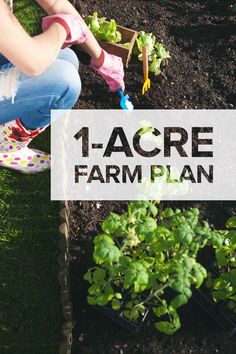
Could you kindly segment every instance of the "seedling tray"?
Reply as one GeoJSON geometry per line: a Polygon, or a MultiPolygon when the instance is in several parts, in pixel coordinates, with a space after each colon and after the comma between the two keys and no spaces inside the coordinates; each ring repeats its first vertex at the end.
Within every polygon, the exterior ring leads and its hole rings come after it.
{"type": "Polygon", "coordinates": [[[230,331],[230,335],[231,337],[235,335],[236,333],[236,314],[231,311],[228,307],[226,302],[223,302],[220,304],[219,311],[222,315],[224,317],[234,325],[232,325],[233,329],[230,331]]]}
{"type": "Polygon", "coordinates": [[[209,296],[204,290],[196,289],[193,292],[193,300],[209,314],[212,318],[214,320],[225,330],[227,331],[230,337],[234,336],[236,333],[236,321],[233,321],[231,317],[228,313],[227,315],[226,307],[227,305],[225,301],[219,302],[220,303],[215,303],[211,300],[209,296]]]}
{"type": "Polygon", "coordinates": [[[104,306],[94,306],[94,307],[96,310],[97,311],[113,321],[130,332],[131,333],[135,334],[139,332],[143,326],[147,318],[149,311],[150,310],[147,310],[141,320],[140,320],[136,322],[131,321],[125,318],[120,316],[117,312],[108,307],[104,306]]]}

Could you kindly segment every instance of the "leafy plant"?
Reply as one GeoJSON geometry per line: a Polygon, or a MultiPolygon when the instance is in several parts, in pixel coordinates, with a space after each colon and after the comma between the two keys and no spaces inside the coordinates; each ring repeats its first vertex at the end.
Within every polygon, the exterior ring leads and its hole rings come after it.
{"type": "Polygon", "coordinates": [[[96,38],[100,40],[105,40],[111,42],[117,43],[121,42],[122,37],[120,32],[118,31],[117,30],[117,25],[115,20],[111,20],[109,23],[105,17],[99,18],[97,12],[94,12],[92,16],[88,16],[85,20],[86,23],[96,38]]]}
{"type": "Polygon", "coordinates": [[[156,38],[152,33],[146,33],[143,31],[142,30],[139,34],[138,38],[136,40],[138,52],[139,53],[138,58],[141,62],[142,60],[142,50],[143,46],[146,46],[148,50],[148,53],[149,57],[152,55],[155,50],[156,38]]]}
{"type": "Polygon", "coordinates": [[[157,76],[159,76],[161,72],[161,64],[163,60],[162,58],[158,58],[156,54],[152,54],[151,59],[152,62],[151,63],[149,67],[149,71],[153,73],[157,76]]]}
{"type": "Polygon", "coordinates": [[[206,284],[211,290],[214,301],[227,300],[228,302],[229,308],[236,313],[236,216],[232,216],[227,222],[226,225],[228,230],[221,232],[221,239],[217,242],[213,244],[215,249],[216,261],[216,269],[218,273],[218,276],[214,276],[214,274],[210,273],[206,284]]]}
{"type": "Polygon", "coordinates": [[[161,71],[161,67],[162,63],[167,61],[170,57],[170,53],[166,49],[162,43],[156,43],[156,37],[151,33],[146,33],[142,31],[141,31],[136,41],[137,43],[137,49],[138,58],[141,62],[142,58],[142,49],[144,45],[148,48],[148,52],[149,60],[151,63],[149,69],[149,71],[153,73],[157,76],[160,75],[161,71]]]}
{"type": "MultiPolygon", "coordinates": [[[[142,47],[145,46],[148,48],[148,53],[150,64],[149,70],[157,76],[161,74],[161,65],[167,61],[170,57],[169,51],[167,51],[162,43],[156,43],[156,37],[151,33],[146,33],[143,31],[141,31],[136,41],[136,48],[134,48],[134,53],[138,55],[138,59],[142,62],[142,47]]],[[[117,29],[117,25],[115,19],[108,22],[105,17],[98,18],[98,12],[94,12],[93,15],[87,17],[85,20],[86,23],[96,38],[100,40],[103,40],[115,43],[120,43],[122,39],[122,35],[117,29]]],[[[131,47],[130,46],[130,42],[122,44],[127,48],[131,47]]]]}
{"type": "Polygon", "coordinates": [[[119,311],[120,315],[135,321],[144,315],[147,309],[151,309],[158,319],[155,325],[156,329],[169,335],[174,333],[181,326],[178,312],[178,308],[187,303],[192,294],[191,286],[200,287],[207,274],[205,268],[196,261],[199,249],[204,247],[215,236],[206,221],[199,225],[199,212],[196,208],[185,211],[166,209],[159,213],[156,202],[138,201],[129,204],[127,212],[120,215],[111,212],[102,223],[103,233],[95,237],[93,257],[95,266],[87,271],[84,277],[90,284],[88,291],[88,303],[92,305],[110,305],[114,311],[119,311]]]}

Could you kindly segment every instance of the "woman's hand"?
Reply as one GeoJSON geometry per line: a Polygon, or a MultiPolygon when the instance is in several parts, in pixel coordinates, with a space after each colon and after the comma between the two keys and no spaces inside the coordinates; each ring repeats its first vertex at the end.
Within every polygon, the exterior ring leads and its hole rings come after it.
{"type": "Polygon", "coordinates": [[[84,43],[87,39],[87,27],[84,22],[85,21],[81,21],[79,17],[71,14],[60,14],[60,13],[55,15],[44,17],[42,21],[42,28],[44,32],[47,31],[50,26],[55,23],[58,23],[64,27],[67,33],[67,37],[65,43],[64,42],[64,47],[68,47],[75,43],[80,44],[84,43]]]}
{"type": "Polygon", "coordinates": [[[91,66],[98,74],[102,76],[106,83],[108,84],[110,91],[115,92],[120,88],[124,91],[125,87],[124,80],[124,72],[123,63],[121,58],[113,55],[108,54],[105,50],[103,50],[100,58],[99,58],[95,60],[91,59],[91,66]]]}
{"type": "MultiPolygon", "coordinates": [[[[82,21],[84,22],[82,18],[75,8],[73,6],[68,0],[62,0],[58,1],[54,0],[36,0],[39,5],[50,15],[54,15],[60,13],[73,15],[77,17],[82,21]]],[[[93,59],[97,59],[100,57],[102,49],[101,48],[94,36],[90,30],[86,25],[85,23],[83,24],[86,26],[87,34],[87,41],[83,42],[82,44],[78,42],[74,44],[80,44],[84,51],[89,54],[89,56],[93,59]]]]}

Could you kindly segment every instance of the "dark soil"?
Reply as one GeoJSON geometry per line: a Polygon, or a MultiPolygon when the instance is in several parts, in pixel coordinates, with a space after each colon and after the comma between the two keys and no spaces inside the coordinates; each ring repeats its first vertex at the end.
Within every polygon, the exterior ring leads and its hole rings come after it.
{"type": "MultiPolygon", "coordinates": [[[[76,2],[81,14],[85,16],[96,10],[103,16],[116,19],[119,24],[140,31],[152,32],[157,36],[157,40],[163,42],[170,51],[172,58],[160,77],[152,76],[152,89],[144,96],[140,95],[143,81],[142,70],[142,65],[134,56],[126,72],[125,81],[127,90],[136,109],[224,109],[236,108],[236,14],[229,11],[229,4],[233,1],[221,0],[181,1],[167,0],[151,0],[147,1],[134,0],[130,1],[120,0],[95,0],[91,1],[81,0],[76,2]]],[[[101,79],[91,71],[89,67],[81,65],[80,71],[83,85],[82,95],[78,103],[78,109],[104,109],[119,108],[118,95],[110,94],[101,79]]]]}
{"type": "MultiPolygon", "coordinates": [[[[126,71],[126,87],[136,108],[151,109],[183,109],[187,108],[212,109],[231,109],[236,107],[236,18],[229,10],[230,2],[219,0],[177,1],[165,0],[127,1],[83,0],[75,2],[82,15],[89,15],[96,9],[103,16],[116,19],[119,24],[138,30],[144,30],[156,34],[160,41],[163,41],[171,52],[172,58],[160,78],[152,78],[153,83],[152,88],[145,96],[141,96],[142,78],[142,65],[134,58],[126,71]]],[[[229,339],[226,333],[192,301],[182,309],[182,329],[170,338],[157,332],[148,321],[148,325],[139,335],[132,335],[98,313],[86,304],[86,283],[81,279],[91,263],[91,259],[94,236],[98,234],[101,222],[110,211],[122,212],[127,206],[127,202],[70,202],[70,267],[73,308],[75,324],[73,334],[73,354],[93,353],[98,354],[128,354],[133,353],[144,354],[199,353],[210,354],[214,353],[229,354],[236,352],[236,339],[229,339]]],[[[108,92],[101,79],[94,74],[87,66],[81,65],[81,76],[84,88],[76,108],[85,109],[105,109],[120,108],[117,96],[108,92]]],[[[236,202],[166,202],[161,204],[161,208],[167,206],[185,208],[195,206],[200,210],[202,219],[208,220],[213,227],[220,228],[224,227],[227,218],[236,214],[236,202]]],[[[86,60],[80,54],[81,60],[86,60]]]]}

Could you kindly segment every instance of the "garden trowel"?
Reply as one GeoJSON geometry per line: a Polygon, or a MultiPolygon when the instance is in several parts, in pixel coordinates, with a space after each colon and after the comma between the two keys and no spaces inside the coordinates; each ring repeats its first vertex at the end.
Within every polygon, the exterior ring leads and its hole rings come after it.
{"type": "Polygon", "coordinates": [[[125,95],[123,90],[120,88],[118,89],[118,93],[120,100],[120,105],[123,110],[127,110],[132,111],[134,107],[133,106],[132,101],[131,103],[130,98],[128,94],[125,95]]]}

